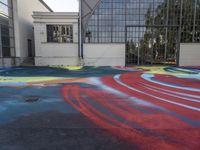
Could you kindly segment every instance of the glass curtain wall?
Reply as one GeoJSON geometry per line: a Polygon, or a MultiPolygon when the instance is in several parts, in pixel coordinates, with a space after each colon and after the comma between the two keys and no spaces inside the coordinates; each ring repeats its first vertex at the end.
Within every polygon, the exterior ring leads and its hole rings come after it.
{"type": "Polygon", "coordinates": [[[85,43],[127,43],[126,56],[128,64],[135,63],[141,64],[146,63],[176,63],[176,59],[178,51],[178,45],[181,41],[182,43],[195,42],[200,42],[200,0],[102,0],[97,7],[93,12],[88,22],[85,35],[85,43]]]}
{"type": "Polygon", "coordinates": [[[85,42],[100,43],[111,43],[109,42],[118,43],[125,43],[125,26],[170,26],[176,26],[181,27],[181,42],[199,42],[200,26],[200,0],[102,0],[98,6],[94,11],[88,22],[86,31],[86,35],[85,42]]]}
{"type": "Polygon", "coordinates": [[[13,13],[12,4],[12,0],[0,0],[0,57],[11,57],[12,54],[10,53],[14,51],[14,35],[13,18],[13,13]]]}
{"type": "Polygon", "coordinates": [[[196,3],[196,8],[195,6],[196,10],[196,13],[194,25],[195,25],[194,28],[194,32],[195,30],[194,35],[194,42],[200,42],[200,0],[197,0],[196,3]]]}

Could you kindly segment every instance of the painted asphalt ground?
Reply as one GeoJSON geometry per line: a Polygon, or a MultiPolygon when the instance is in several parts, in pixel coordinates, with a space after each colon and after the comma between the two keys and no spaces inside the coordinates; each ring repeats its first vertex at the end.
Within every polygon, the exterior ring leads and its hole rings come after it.
{"type": "Polygon", "coordinates": [[[151,150],[157,149],[172,150],[180,149],[189,150],[199,150],[200,148],[200,81],[200,72],[199,68],[186,68],[164,67],[134,67],[130,68],[112,67],[88,67],[84,68],[78,67],[46,68],[42,67],[24,68],[8,68],[0,69],[0,150],[144,150],[148,149],[151,150]]]}

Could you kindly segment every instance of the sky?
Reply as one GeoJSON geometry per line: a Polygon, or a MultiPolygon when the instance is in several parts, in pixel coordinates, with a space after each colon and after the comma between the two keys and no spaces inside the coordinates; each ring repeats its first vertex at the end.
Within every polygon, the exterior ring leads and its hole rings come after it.
{"type": "Polygon", "coordinates": [[[52,10],[53,8],[53,11],[58,12],[78,12],[78,0],[44,0],[48,5],[52,10]]]}

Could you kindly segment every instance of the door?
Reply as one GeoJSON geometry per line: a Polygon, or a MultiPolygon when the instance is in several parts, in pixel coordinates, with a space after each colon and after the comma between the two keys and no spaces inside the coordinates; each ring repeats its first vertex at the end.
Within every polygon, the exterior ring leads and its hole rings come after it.
{"type": "Polygon", "coordinates": [[[32,41],[33,40],[28,39],[28,57],[34,57],[33,54],[32,41]]]}
{"type": "Polygon", "coordinates": [[[178,33],[178,27],[155,26],[129,26],[131,27],[126,27],[126,65],[140,65],[161,64],[171,64],[175,65],[177,62],[177,55],[179,46],[178,33]]]}

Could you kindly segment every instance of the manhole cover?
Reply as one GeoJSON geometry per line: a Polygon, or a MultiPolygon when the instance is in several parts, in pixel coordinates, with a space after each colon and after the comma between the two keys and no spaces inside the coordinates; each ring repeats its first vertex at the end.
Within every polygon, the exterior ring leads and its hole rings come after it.
{"type": "Polygon", "coordinates": [[[39,101],[40,97],[38,96],[28,96],[24,97],[25,102],[28,103],[33,103],[39,101]]]}

